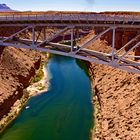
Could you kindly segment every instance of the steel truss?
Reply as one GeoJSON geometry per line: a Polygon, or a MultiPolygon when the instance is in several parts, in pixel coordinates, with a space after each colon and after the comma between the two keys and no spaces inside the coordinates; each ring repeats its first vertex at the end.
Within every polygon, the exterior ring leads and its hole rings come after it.
{"type": "Polygon", "coordinates": [[[74,44],[76,38],[75,31],[80,29],[82,28],[78,26],[74,26],[70,25],[62,27],[58,30],[57,30],[55,34],[51,35],[48,35],[47,29],[51,27],[45,26],[34,25],[30,25],[28,26],[24,26],[20,31],[16,32],[10,36],[8,37],[0,37],[0,46],[11,46],[16,48],[20,48],[31,49],[39,51],[62,55],[71,57],[87,61],[106,65],[133,73],[140,74],[140,63],[134,60],[136,58],[140,58],[140,56],[130,55],[129,53],[131,52],[140,46],[140,41],[137,39],[140,37],[140,33],[138,33],[136,37],[135,37],[120,49],[118,50],[115,49],[115,37],[117,26],[113,25],[109,27],[104,26],[105,30],[95,36],[89,40],[84,44],[80,46],[76,44],[74,44]],[[96,40],[100,38],[104,35],[111,30],[112,32],[112,43],[111,52],[109,53],[95,51],[94,48],[88,50],[88,46],[95,42],[96,40]],[[66,33],[70,35],[70,45],[67,45],[63,44],[56,42],[58,43],[52,42],[61,35],[66,33]],[[29,39],[23,38],[21,34],[28,34],[26,33],[30,33],[31,37],[31,39],[29,39]],[[136,42],[135,45],[131,46],[129,50],[128,51],[124,51],[126,47],[132,44],[134,42],[136,42]]]}

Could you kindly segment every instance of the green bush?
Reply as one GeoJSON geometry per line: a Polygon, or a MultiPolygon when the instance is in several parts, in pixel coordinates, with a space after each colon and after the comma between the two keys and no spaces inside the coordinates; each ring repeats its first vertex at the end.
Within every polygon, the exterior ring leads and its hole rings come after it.
{"type": "Polygon", "coordinates": [[[43,65],[42,65],[38,71],[37,74],[32,81],[34,83],[38,82],[44,77],[44,73],[42,69],[43,65]]]}

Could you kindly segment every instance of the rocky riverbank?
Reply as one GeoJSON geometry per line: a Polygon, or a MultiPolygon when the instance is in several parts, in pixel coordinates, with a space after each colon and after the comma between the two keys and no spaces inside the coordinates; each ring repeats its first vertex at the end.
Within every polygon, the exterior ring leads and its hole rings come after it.
{"type": "MultiPolygon", "coordinates": [[[[41,79],[42,80],[37,81],[39,82],[31,83],[31,85],[27,88],[27,92],[28,92],[30,97],[38,95],[43,92],[48,90],[49,86],[49,79],[48,74],[44,63],[42,67],[39,68],[42,70],[42,71],[44,75],[43,76],[41,79]]],[[[46,61],[45,62],[46,64],[46,61]]]]}
{"type": "MultiPolygon", "coordinates": [[[[1,108],[0,117],[0,131],[4,131],[3,130],[12,120],[16,118],[22,108],[26,103],[31,95],[29,93],[27,90],[25,90],[29,85],[31,82],[31,81],[36,74],[36,70],[39,69],[41,62],[41,55],[39,52],[31,51],[32,50],[16,49],[11,47],[7,47],[0,50],[0,62],[1,60],[0,67],[0,88],[1,86],[0,95],[0,110],[1,108]]],[[[45,83],[42,83],[42,86],[46,87],[43,84],[45,83]]],[[[36,84],[36,88],[38,87],[36,84]]]]}
{"type": "MultiPolygon", "coordinates": [[[[140,76],[138,75],[125,72],[108,66],[91,63],[89,66],[90,72],[93,79],[93,87],[95,94],[93,98],[93,100],[95,108],[94,116],[95,122],[95,126],[92,140],[139,140],[140,138],[140,107],[139,109],[140,103],[140,76]]],[[[107,41],[98,39],[94,44],[90,45],[89,48],[92,49],[103,52],[110,52],[111,47],[109,46],[107,41]]],[[[84,44],[83,43],[87,40],[95,36],[94,31],[90,31],[92,32],[78,43],[84,44]]]]}
{"type": "Polygon", "coordinates": [[[140,127],[140,107],[139,109],[140,101],[140,76],[124,72],[105,66],[96,64],[92,64],[92,69],[94,80],[93,82],[96,95],[98,100],[95,100],[94,101],[96,106],[97,101],[99,102],[98,112],[96,112],[96,117],[97,121],[96,132],[94,135],[94,139],[104,139],[109,140],[113,139],[117,140],[122,139],[134,139],[138,140],[139,139],[140,127]]]}

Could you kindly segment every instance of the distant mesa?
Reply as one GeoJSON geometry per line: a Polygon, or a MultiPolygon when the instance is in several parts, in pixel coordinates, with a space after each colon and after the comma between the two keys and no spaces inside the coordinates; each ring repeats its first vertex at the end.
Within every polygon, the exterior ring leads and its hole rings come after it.
{"type": "Polygon", "coordinates": [[[5,4],[0,4],[0,12],[10,12],[15,11],[13,10],[5,4]]]}

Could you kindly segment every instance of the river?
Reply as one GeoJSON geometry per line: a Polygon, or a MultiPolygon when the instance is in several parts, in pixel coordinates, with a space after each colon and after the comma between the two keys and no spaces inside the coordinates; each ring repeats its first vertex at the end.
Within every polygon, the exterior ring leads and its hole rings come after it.
{"type": "Polygon", "coordinates": [[[85,67],[83,63],[72,58],[65,57],[61,56],[53,56],[46,65],[46,69],[48,72],[50,80],[50,87],[48,91],[41,94],[37,96],[31,98],[27,104],[28,108],[24,108],[18,117],[5,132],[0,139],[1,140],[90,140],[90,131],[92,127],[93,123],[93,106],[91,102],[92,98],[92,93],[91,80],[88,75],[85,69],[82,69],[85,67]]]}

